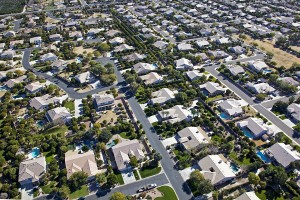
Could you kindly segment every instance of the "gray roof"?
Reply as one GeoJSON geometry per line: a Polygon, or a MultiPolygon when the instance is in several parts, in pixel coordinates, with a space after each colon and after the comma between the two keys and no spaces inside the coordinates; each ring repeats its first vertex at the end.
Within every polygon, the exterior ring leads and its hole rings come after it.
{"type": "Polygon", "coordinates": [[[179,141],[185,148],[186,149],[191,149],[196,147],[201,144],[205,143],[209,143],[209,139],[204,131],[199,127],[187,127],[178,132],[178,136],[180,137],[179,141]]]}
{"type": "Polygon", "coordinates": [[[39,157],[31,160],[27,160],[20,163],[19,170],[19,176],[18,181],[20,182],[27,181],[34,182],[38,181],[46,170],[46,162],[45,157],[39,157]]]}
{"type": "Polygon", "coordinates": [[[300,104],[293,103],[291,104],[287,107],[287,109],[288,113],[296,120],[300,121],[300,104]]]}
{"type": "Polygon", "coordinates": [[[269,148],[268,149],[267,154],[275,158],[277,162],[281,164],[283,167],[287,167],[291,164],[290,163],[300,159],[300,157],[299,153],[290,146],[283,143],[277,143],[275,144],[269,148]]]}

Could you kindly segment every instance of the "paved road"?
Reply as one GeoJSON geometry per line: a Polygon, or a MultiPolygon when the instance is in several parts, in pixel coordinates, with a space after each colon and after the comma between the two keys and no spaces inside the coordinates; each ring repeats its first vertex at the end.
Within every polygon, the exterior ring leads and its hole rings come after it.
{"type": "MultiPolygon", "coordinates": [[[[217,79],[243,99],[250,105],[252,105],[257,111],[257,112],[261,114],[283,131],[297,143],[300,144],[300,135],[295,133],[294,132],[292,128],[287,125],[280,119],[275,115],[263,106],[264,104],[268,104],[268,102],[264,103],[256,104],[253,99],[231,82],[224,76],[215,69],[219,66],[215,65],[212,65],[214,66],[207,67],[206,70],[216,77],[217,79]]],[[[269,103],[270,104],[276,102],[272,101],[274,102],[269,103]]],[[[248,61],[250,60],[246,60],[244,61],[248,61]]],[[[247,58],[250,59],[252,58],[247,58]]]]}
{"type": "MultiPolygon", "coordinates": [[[[131,108],[136,117],[140,122],[142,124],[150,143],[153,148],[162,155],[162,157],[161,164],[166,174],[177,194],[180,200],[188,200],[193,198],[193,196],[189,188],[185,182],[182,178],[180,174],[174,167],[174,163],[173,161],[159,139],[158,135],[157,134],[152,132],[151,129],[152,126],[146,116],[144,112],[135,98],[134,96],[128,98],[128,101],[131,108]]],[[[130,93],[128,90],[127,93],[130,97],[130,93]]]]}
{"type": "MultiPolygon", "coordinates": [[[[49,75],[45,73],[41,72],[38,71],[31,66],[29,62],[30,60],[30,58],[31,50],[24,50],[23,58],[22,60],[22,64],[25,69],[29,71],[32,71],[35,75],[40,76],[51,82],[59,87],[67,93],[70,98],[76,99],[80,99],[84,98],[88,95],[96,94],[97,93],[108,90],[113,87],[116,87],[116,84],[111,86],[99,88],[83,93],[79,93],[74,90],[74,88],[68,85],[64,82],[57,78],[49,75]]],[[[112,61],[110,62],[113,64],[114,64],[112,61]]]]}

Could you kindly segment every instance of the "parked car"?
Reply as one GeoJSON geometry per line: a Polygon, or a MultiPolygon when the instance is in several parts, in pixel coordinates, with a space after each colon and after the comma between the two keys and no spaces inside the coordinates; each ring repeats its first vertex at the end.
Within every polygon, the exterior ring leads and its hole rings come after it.
{"type": "Polygon", "coordinates": [[[137,190],[137,193],[140,193],[146,191],[146,188],[145,187],[141,187],[141,188],[137,190]]]}
{"type": "Polygon", "coordinates": [[[150,184],[148,185],[147,186],[148,191],[149,190],[157,187],[157,184],[150,184]]]}

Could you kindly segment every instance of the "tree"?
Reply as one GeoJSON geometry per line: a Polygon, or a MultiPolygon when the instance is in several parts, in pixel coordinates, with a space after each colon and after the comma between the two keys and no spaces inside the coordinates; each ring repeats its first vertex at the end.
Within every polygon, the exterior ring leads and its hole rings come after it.
{"type": "Polygon", "coordinates": [[[288,103],[282,101],[277,101],[274,105],[273,104],[272,111],[278,112],[282,114],[283,114],[285,113],[288,106],[288,103]]]}
{"type": "Polygon", "coordinates": [[[255,186],[257,186],[260,182],[260,177],[255,174],[256,173],[250,172],[248,176],[249,183],[255,186]]]}
{"type": "Polygon", "coordinates": [[[97,174],[96,175],[96,180],[99,184],[100,185],[104,184],[107,180],[105,174],[103,173],[99,173],[97,174]]]}
{"type": "Polygon", "coordinates": [[[260,173],[259,175],[261,179],[265,180],[268,184],[273,185],[284,185],[286,182],[288,178],[288,176],[284,168],[279,166],[273,166],[269,165],[266,170],[260,173]]]}
{"type": "Polygon", "coordinates": [[[110,173],[107,177],[107,183],[109,186],[113,186],[117,184],[118,182],[117,177],[114,173],[110,173]]]}
{"type": "Polygon", "coordinates": [[[199,184],[198,189],[199,193],[203,195],[203,194],[207,194],[211,192],[214,188],[214,187],[211,182],[212,181],[208,180],[205,179],[199,182],[199,184]]]}
{"type": "Polygon", "coordinates": [[[112,135],[110,131],[111,130],[105,129],[103,129],[100,133],[98,137],[99,141],[102,142],[106,143],[111,139],[112,135]]]}
{"type": "Polygon", "coordinates": [[[6,161],[4,157],[2,156],[0,156],[0,167],[3,167],[6,163],[6,161]]]}
{"type": "Polygon", "coordinates": [[[136,157],[137,156],[131,156],[130,159],[130,165],[134,168],[136,168],[138,165],[138,161],[136,157]]]}
{"type": "Polygon", "coordinates": [[[187,94],[184,92],[178,92],[175,96],[176,100],[178,100],[180,102],[186,102],[188,98],[187,94]]]}
{"type": "Polygon", "coordinates": [[[300,133],[300,123],[297,123],[296,126],[293,127],[296,132],[300,133]]]}
{"type": "Polygon", "coordinates": [[[80,171],[81,172],[76,172],[72,174],[69,180],[71,189],[74,190],[81,188],[81,186],[82,186],[87,182],[88,174],[84,172],[80,171]]]}
{"type": "Polygon", "coordinates": [[[192,190],[197,190],[201,195],[206,194],[212,191],[213,190],[213,186],[209,180],[206,180],[199,170],[194,170],[190,175],[190,179],[188,181],[190,186],[192,190]]]}
{"type": "Polygon", "coordinates": [[[63,184],[61,188],[60,188],[58,193],[59,195],[62,199],[66,199],[70,193],[70,190],[68,186],[64,185],[63,184]]]}
{"type": "Polygon", "coordinates": [[[110,46],[105,42],[102,43],[97,46],[97,47],[100,52],[106,52],[110,50],[110,46]]]}
{"type": "Polygon", "coordinates": [[[256,95],[256,99],[259,101],[263,101],[265,98],[265,94],[261,93],[260,93],[256,95]]]}
{"type": "Polygon", "coordinates": [[[126,200],[127,199],[125,195],[123,193],[119,192],[115,192],[109,199],[110,200],[126,200]]]}

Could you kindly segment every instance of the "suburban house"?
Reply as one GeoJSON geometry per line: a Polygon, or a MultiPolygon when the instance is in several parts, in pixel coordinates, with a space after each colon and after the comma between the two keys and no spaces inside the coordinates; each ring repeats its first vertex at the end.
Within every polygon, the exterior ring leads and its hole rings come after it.
{"type": "Polygon", "coordinates": [[[7,87],[11,89],[12,88],[16,85],[14,84],[19,84],[23,82],[24,82],[24,80],[28,77],[25,75],[22,76],[15,79],[9,79],[5,84],[7,87]]]}
{"type": "Polygon", "coordinates": [[[222,38],[217,39],[216,42],[218,44],[226,44],[230,43],[229,38],[222,37],[222,38]]]}
{"type": "Polygon", "coordinates": [[[243,67],[239,66],[226,65],[228,66],[226,66],[227,68],[233,76],[241,75],[245,73],[245,71],[243,67]]]}
{"type": "Polygon", "coordinates": [[[157,48],[161,50],[165,49],[166,47],[167,49],[168,43],[167,42],[161,41],[156,41],[153,45],[157,48]]]}
{"type": "Polygon", "coordinates": [[[82,172],[80,171],[87,173],[88,177],[89,181],[90,180],[94,178],[96,174],[100,172],[98,169],[93,150],[89,150],[89,151],[83,153],[80,151],[74,150],[76,151],[71,150],[65,153],[65,164],[67,172],[67,179],[69,179],[71,177],[73,173],[78,172],[82,172]]]}
{"type": "Polygon", "coordinates": [[[226,158],[221,154],[219,155],[209,155],[201,159],[198,163],[198,164],[201,169],[201,173],[204,175],[205,179],[211,180],[212,185],[219,185],[223,183],[228,182],[234,179],[236,176],[230,167],[230,165],[226,158]]]}
{"type": "Polygon", "coordinates": [[[42,39],[39,35],[39,37],[36,37],[30,38],[30,42],[31,44],[40,45],[42,43],[42,39]]]}
{"type": "Polygon", "coordinates": [[[198,40],[195,42],[200,48],[204,48],[210,46],[209,42],[206,40],[198,40]]]}
{"type": "Polygon", "coordinates": [[[83,73],[82,73],[75,76],[75,78],[80,84],[84,84],[89,83],[92,77],[91,78],[92,74],[88,71],[83,73]]]}
{"type": "Polygon", "coordinates": [[[202,127],[186,127],[178,132],[179,139],[178,140],[181,145],[185,150],[189,150],[200,147],[204,144],[208,144],[209,143],[209,139],[205,132],[200,128],[202,127]]]}
{"type": "Polygon", "coordinates": [[[232,99],[226,99],[228,100],[224,100],[219,103],[219,107],[220,109],[231,117],[236,117],[242,115],[244,112],[242,108],[243,105],[239,102],[241,102],[240,100],[232,99]]]}
{"type": "Polygon", "coordinates": [[[214,96],[219,95],[224,93],[226,89],[221,86],[217,83],[213,82],[208,82],[199,86],[203,93],[208,96],[214,96]]]}
{"type": "Polygon", "coordinates": [[[114,45],[121,44],[125,43],[125,39],[120,37],[116,37],[114,38],[109,40],[109,43],[114,45]]]}
{"type": "Polygon", "coordinates": [[[64,124],[70,121],[72,117],[72,116],[69,112],[65,107],[59,107],[52,109],[48,111],[47,110],[46,116],[47,120],[52,123],[55,124],[64,124]]]}
{"type": "Polygon", "coordinates": [[[118,30],[110,30],[106,32],[105,35],[109,37],[113,37],[121,32],[118,30]]]}
{"type": "Polygon", "coordinates": [[[281,77],[283,78],[278,78],[278,80],[290,85],[297,86],[299,86],[299,82],[294,79],[291,77],[281,77]]]}
{"type": "Polygon", "coordinates": [[[1,53],[1,58],[6,59],[12,59],[16,54],[17,53],[13,50],[9,49],[10,50],[6,50],[1,53]]]}
{"type": "Polygon", "coordinates": [[[251,191],[252,192],[246,192],[241,195],[234,200],[261,200],[256,196],[255,192],[251,191]]]}
{"type": "Polygon", "coordinates": [[[265,134],[269,135],[273,135],[274,134],[274,130],[266,124],[264,123],[262,119],[258,118],[252,118],[250,117],[246,119],[237,123],[237,124],[241,129],[245,129],[250,131],[254,139],[262,137],[265,134]]]}
{"type": "Polygon", "coordinates": [[[132,53],[132,54],[124,56],[123,59],[129,62],[138,61],[138,60],[142,60],[147,57],[145,56],[147,55],[136,53],[132,53]]]}
{"type": "Polygon", "coordinates": [[[175,93],[168,88],[163,88],[157,91],[153,92],[152,92],[151,96],[153,97],[150,101],[151,104],[157,104],[155,103],[162,104],[163,104],[171,100],[175,99],[175,93]]]}
{"type": "Polygon", "coordinates": [[[190,79],[188,80],[194,81],[200,79],[203,75],[204,77],[204,74],[199,72],[198,70],[194,70],[186,72],[186,76],[190,79]]]}
{"type": "Polygon", "coordinates": [[[19,171],[18,182],[22,185],[20,186],[25,186],[29,184],[33,184],[34,185],[38,184],[41,177],[45,174],[46,170],[46,161],[45,157],[41,156],[43,157],[38,157],[34,159],[26,160],[20,163],[19,167],[19,171]]]}
{"type": "Polygon", "coordinates": [[[290,164],[295,161],[299,161],[300,159],[300,153],[293,149],[293,147],[288,144],[280,143],[276,143],[270,147],[266,150],[266,155],[268,155],[273,161],[273,159],[279,164],[285,168],[289,167],[290,164]]]}
{"type": "Polygon", "coordinates": [[[179,70],[188,70],[193,69],[193,65],[191,61],[185,58],[181,58],[181,59],[175,61],[176,69],[179,70]]]}
{"type": "Polygon", "coordinates": [[[287,108],[287,111],[289,115],[292,119],[293,120],[298,123],[299,121],[300,123],[300,104],[294,103],[290,104],[287,108]]]}
{"type": "Polygon", "coordinates": [[[69,32],[69,37],[73,39],[77,38],[76,39],[78,40],[82,40],[83,38],[82,32],[80,31],[72,31],[74,32],[69,32]]]}
{"type": "Polygon", "coordinates": [[[98,111],[100,111],[107,110],[112,108],[114,104],[114,96],[110,94],[100,95],[96,94],[94,97],[94,105],[98,111]]]}
{"type": "Polygon", "coordinates": [[[42,62],[53,61],[57,60],[58,57],[54,54],[52,53],[46,53],[48,54],[43,54],[45,55],[41,56],[40,61],[42,62]]]}
{"type": "Polygon", "coordinates": [[[230,47],[229,50],[233,53],[237,54],[238,55],[244,54],[246,51],[243,47],[239,46],[234,46],[236,47],[230,47]]]}
{"type": "Polygon", "coordinates": [[[132,50],[136,49],[132,46],[126,45],[128,44],[122,44],[120,45],[115,47],[114,52],[120,52],[132,50]]]}
{"type": "Polygon", "coordinates": [[[218,50],[214,51],[209,50],[208,53],[209,56],[213,56],[214,58],[219,59],[225,58],[229,56],[229,54],[228,54],[222,50],[218,50]]]}
{"type": "Polygon", "coordinates": [[[25,86],[25,88],[28,92],[33,94],[34,93],[41,91],[44,87],[44,84],[42,84],[39,82],[35,82],[31,83],[25,86]]]}
{"type": "Polygon", "coordinates": [[[61,41],[63,37],[59,34],[53,34],[49,36],[50,41],[61,41]]]}
{"type": "Polygon", "coordinates": [[[47,109],[49,104],[56,104],[60,102],[60,99],[56,97],[52,97],[51,95],[47,94],[44,95],[39,97],[35,97],[33,98],[29,101],[30,107],[32,107],[36,109],[37,110],[45,110],[47,109]]]}
{"type": "Polygon", "coordinates": [[[162,121],[166,121],[172,123],[172,124],[178,122],[185,120],[186,121],[190,121],[192,118],[191,112],[186,109],[184,109],[182,105],[177,105],[169,109],[160,111],[158,112],[158,116],[162,121]]]}
{"type": "Polygon", "coordinates": [[[59,72],[63,70],[67,67],[68,63],[68,62],[64,60],[58,59],[59,60],[55,60],[51,65],[51,66],[53,69],[54,70],[57,72],[59,72]]]}
{"type": "Polygon", "coordinates": [[[274,88],[267,83],[260,83],[254,84],[250,82],[249,81],[246,85],[246,87],[256,94],[261,93],[262,93],[266,94],[271,93],[275,91],[275,88],[274,88]]]}
{"type": "Polygon", "coordinates": [[[157,84],[163,82],[163,78],[162,76],[155,72],[151,72],[145,75],[139,77],[144,81],[144,83],[147,85],[157,84]]]}
{"type": "Polygon", "coordinates": [[[177,45],[178,50],[185,51],[189,51],[194,50],[194,49],[191,44],[185,43],[181,43],[177,45]]]}
{"type": "Polygon", "coordinates": [[[259,72],[263,72],[261,71],[266,70],[268,69],[268,65],[263,61],[258,60],[254,61],[250,61],[248,64],[249,69],[253,70],[253,71],[258,73],[259,72]]]}
{"type": "Polygon", "coordinates": [[[147,74],[147,73],[155,70],[156,68],[153,64],[138,62],[140,63],[138,63],[134,65],[133,66],[133,70],[139,75],[147,74]]]}
{"type": "Polygon", "coordinates": [[[137,159],[138,160],[142,160],[145,158],[144,149],[137,139],[132,140],[122,141],[122,142],[115,145],[116,146],[111,147],[112,152],[114,156],[116,165],[119,171],[123,172],[126,171],[131,168],[130,163],[130,158],[131,156],[135,156],[137,159]]]}

